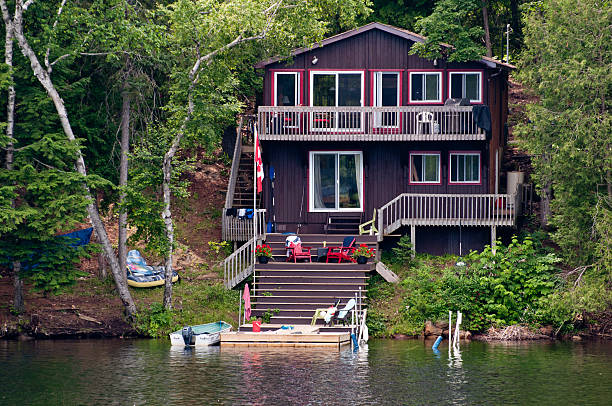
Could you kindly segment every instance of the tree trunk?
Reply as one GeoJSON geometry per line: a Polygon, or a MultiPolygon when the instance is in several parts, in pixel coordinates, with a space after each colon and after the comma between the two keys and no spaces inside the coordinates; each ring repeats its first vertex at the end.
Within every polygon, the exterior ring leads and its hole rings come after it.
{"type": "Polygon", "coordinates": [[[13,311],[18,314],[22,314],[25,310],[23,294],[23,282],[20,277],[21,265],[20,261],[13,261],[14,279],[14,296],[13,311]]]}
{"type": "Polygon", "coordinates": [[[482,3],[483,25],[484,25],[485,39],[486,52],[488,57],[492,57],[492,47],[490,38],[489,21],[488,14],[487,1],[483,0],[482,3]]]}
{"type": "MultiPolygon", "coordinates": [[[[547,177],[549,178],[545,181],[541,191],[540,204],[540,220],[542,228],[547,228],[548,226],[551,215],[552,186],[552,181],[550,180],[550,176],[547,177]]],[[[550,156],[545,153],[542,157],[543,162],[545,167],[548,167],[550,164],[550,156]]]]}
{"type": "Polygon", "coordinates": [[[171,147],[165,154],[163,164],[163,190],[164,210],[162,214],[166,229],[166,234],[168,246],[167,251],[165,265],[165,282],[163,304],[164,307],[169,310],[172,308],[172,282],[173,266],[172,268],[174,237],[174,232],[171,211],[171,195],[170,186],[172,167],[172,160],[178,148],[180,137],[176,137],[171,147]]]}
{"type": "MultiPolygon", "coordinates": [[[[123,87],[122,96],[123,101],[122,108],[121,133],[120,171],[119,178],[119,186],[124,188],[127,186],[128,174],[128,159],[130,136],[130,97],[128,87],[127,79],[125,79],[123,87]]],[[[127,276],[125,271],[126,267],[127,245],[127,212],[124,208],[120,208],[118,224],[118,245],[119,267],[123,270],[122,274],[124,282],[127,286],[127,276]]],[[[119,197],[119,201],[120,207],[124,202],[127,194],[122,190],[119,197]]]]}
{"type": "Polygon", "coordinates": [[[522,37],[521,13],[519,9],[519,0],[511,0],[510,4],[511,14],[511,21],[513,32],[513,42],[516,46],[521,41],[522,37]]]}
{"type": "MultiPolygon", "coordinates": [[[[9,171],[13,170],[14,152],[14,142],[13,144],[14,127],[15,97],[16,93],[14,85],[12,84],[13,80],[12,68],[13,66],[13,47],[14,35],[12,25],[13,24],[9,23],[5,25],[5,63],[9,69],[9,78],[10,84],[8,88],[7,113],[6,135],[8,139],[6,150],[5,163],[5,168],[9,171]]],[[[14,298],[13,311],[19,314],[25,310],[24,306],[23,291],[23,282],[20,277],[21,263],[18,261],[13,261],[14,279],[14,298]]],[[[12,199],[10,207],[14,207],[14,202],[12,199]]]]}
{"type": "MultiPolygon", "coordinates": [[[[13,31],[23,55],[29,60],[33,73],[52,99],[65,134],[70,141],[75,141],[75,137],[68,118],[64,103],[53,83],[48,72],[43,68],[23,33],[23,7],[22,0],[17,0],[14,17],[12,23],[13,31]]],[[[120,297],[126,310],[127,316],[131,317],[137,310],[123,277],[124,270],[120,269],[119,263],[115,254],[101,218],[95,201],[91,195],[89,188],[84,184],[85,193],[90,202],[87,209],[92,225],[102,244],[105,253],[110,265],[120,297]]],[[[77,170],[83,177],[87,175],[84,159],[79,148],[77,152],[76,165],[77,170]]],[[[3,17],[7,26],[11,23],[5,0],[0,0],[3,17]]]]}

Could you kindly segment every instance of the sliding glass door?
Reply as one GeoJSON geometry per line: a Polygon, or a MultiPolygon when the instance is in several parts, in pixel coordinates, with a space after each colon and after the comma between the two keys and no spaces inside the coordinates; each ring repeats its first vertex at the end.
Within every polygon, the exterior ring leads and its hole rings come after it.
{"type": "MultiPolygon", "coordinates": [[[[310,100],[311,106],[332,107],[356,107],[363,106],[363,72],[333,72],[311,71],[310,84],[310,100]]],[[[327,112],[322,109],[324,111],[312,113],[311,122],[312,129],[335,131],[354,131],[362,129],[362,113],[358,111],[327,112]]]]}
{"type": "MultiPolygon", "coordinates": [[[[400,77],[399,72],[374,72],[373,77],[373,106],[378,107],[395,107],[400,105],[400,77]]],[[[374,127],[381,128],[398,128],[398,112],[388,111],[385,112],[376,112],[374,115],[374,127]]]]}
{"type": "Polygon", "coordinates": [[[362,152],[310,152],[309,194],[310,211],[361,211],[363,199],[363,181],[362,152]]]}

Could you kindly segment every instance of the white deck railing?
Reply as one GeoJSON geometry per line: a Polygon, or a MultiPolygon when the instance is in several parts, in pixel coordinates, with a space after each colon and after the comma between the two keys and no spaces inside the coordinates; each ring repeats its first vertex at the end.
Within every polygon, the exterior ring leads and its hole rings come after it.
{"type": "MultiPolygon", "coordinates": [[[[235,216],[226,216],[227,208],[225,208],[222,217],[222,240],[229,241],[245,241],[251,239],[253,236],[254,231],[253,218],[242,218],[235,216]]],[[[266,209],[256,209],[257,221],[257,235],[259,239],[265,239],[266,235],[266,224],[265,219],[266,209]]]]}
{"type": "Polygon", "coordinates": [[[254,271],[255,265],[255,259],[256,237],[253,237],[224,260],[224,284],[227,289],[231,289],[247,277],[254,271]]]}
{"type": "Polygon", "coordinates": [[[383,206],[378,211],[378,220],[379,240],[403,226],[460,226],[513,226],[516,222],[518,203],[516,194],[410,194],[406,193],[398,196],[383,206]]]}
{"type": "Polygon", "coordinates": [[[298,141],[309,140],[329,141],[348,140],[373,141],[420,141],[486,140],[485,132],[473,122],[473,106],[408,106],[386,107],[362,107],[260,106],[258,112],[259,135],[262,140],[294,140],[298,141]]]}

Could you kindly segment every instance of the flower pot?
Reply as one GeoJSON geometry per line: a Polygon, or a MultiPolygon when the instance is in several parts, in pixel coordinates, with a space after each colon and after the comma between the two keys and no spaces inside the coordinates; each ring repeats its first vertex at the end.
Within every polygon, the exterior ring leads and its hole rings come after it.
{"type": "Polygon", "coordinates": [[[368,260],[368,258],[364,256],[358,256],[357,259],[357,263],[360,264],[366,264],[368,260]]]}
{"type": "Polygon", "coordinates": [[[269,260],[269,257],[265,256],[259,256],[258,259],[259,263],[262,264],[267,264],[269,260]]]}

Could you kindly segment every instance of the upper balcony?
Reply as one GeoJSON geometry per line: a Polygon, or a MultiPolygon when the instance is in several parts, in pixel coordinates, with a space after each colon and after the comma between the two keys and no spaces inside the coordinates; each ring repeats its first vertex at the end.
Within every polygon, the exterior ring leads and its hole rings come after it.
{"type": "Polygon", "coordinates": [[[464,140],[477,141],[486,140],[486,132],[474,123],[473,106],[421,106],[367,107],[275,106],[260,106],[258,112],[258,126],[260,140],[297,141],[453,141],[464,140]]]}

